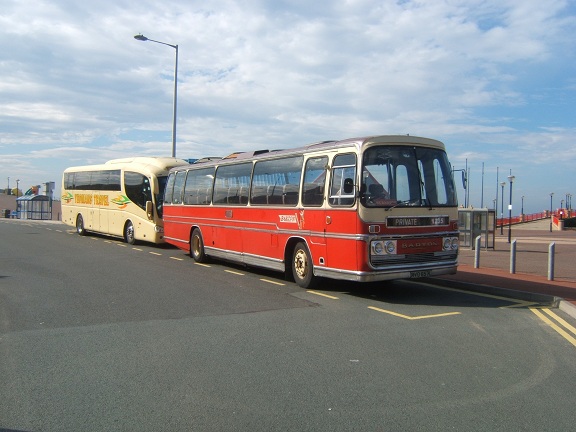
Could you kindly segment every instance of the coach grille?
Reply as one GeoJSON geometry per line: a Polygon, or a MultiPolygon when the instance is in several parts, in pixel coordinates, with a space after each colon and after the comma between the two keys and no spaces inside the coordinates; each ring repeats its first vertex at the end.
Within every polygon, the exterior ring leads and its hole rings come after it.
{"type": "Polygon", "coordinates": [[[448,251],[450,252],[436,252],[422,253],[398,255],[382,255],[378,256],[374,255],[371,256],[371,265],[374,267],[378,267],[394,265],[403,265],[420,264],[450,262],[456,261],[457,257],[457,252],[448,251]]]}

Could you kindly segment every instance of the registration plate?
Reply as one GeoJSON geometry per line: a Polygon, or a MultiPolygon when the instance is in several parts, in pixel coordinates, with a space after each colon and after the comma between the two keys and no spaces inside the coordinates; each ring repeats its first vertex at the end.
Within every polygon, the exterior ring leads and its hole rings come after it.
{"type": "Polygon", "coordinates": [[[410,272],[410,278],[419,278],[430,277],[431,273],[431,271],[429,270],[423,270],[421,271],[414,271],[410,272]]]}

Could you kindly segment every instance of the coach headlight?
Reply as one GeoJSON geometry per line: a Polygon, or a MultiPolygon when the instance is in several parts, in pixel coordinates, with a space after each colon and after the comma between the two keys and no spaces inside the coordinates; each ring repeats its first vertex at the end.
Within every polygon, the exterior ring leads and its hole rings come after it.
{"type": "Polygon", "coordinates": [[[395,254],[396,252],[396,242],[394,241],[386,241],[385,244],[385,249],[387,254],[395,254]]]}
{"type": "Polygon", "coordinates": [[[371,243],[372,249],[372,254],[375,255],[382,255],[384,251],[384,246],[382,241],[374,241],[371,243]]]}
{"type": "Polygon", "coordinates": [[[459,245],[458,242],[458,237],[447,237],[443,238],[443,250],[445,251],[458,250],[459,245]]]}
{"type": "Polygon", "coordinates": [[[451,246],[452,250],[458,250],[459,246],[459,241],[458,237],[453,237],[452,239],[451,246]]]}
{"type": "Polygon", "coordinates": [[[371,241],[371,251],[372,255],[377,255],[396,254],[396,242],[391,240],[385,241],[381,240],[371,241]]]}

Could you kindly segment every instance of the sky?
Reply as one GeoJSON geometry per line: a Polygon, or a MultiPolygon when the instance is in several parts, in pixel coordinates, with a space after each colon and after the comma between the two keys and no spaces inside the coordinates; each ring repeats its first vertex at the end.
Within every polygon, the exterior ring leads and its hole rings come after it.
{"type": "MultiPolygon", "coordinates": [[[[540,212],[550,208],[550,193],[554,193],[552,206],[557,209],[569,194],[576,195],[576,0],[353,0],[325,1],[295,0],[155,0],[100,0],[93,2],[74,0],[0,0],[0,188],[19,186],[24,193],[30,186],[55,181],[58,199],[63,169],[70,166],[102,163],[110,159],[133,156],[171,156],[172,136],[175,48],[133,38],[137,34],[178,47],[177,157],[225,156],[235,151],[289,148],[319,141],[375,135],[411,134],[444,141],[454,170],[469,170],[469,189],[466,195],[457,171],[459,203],[493,208],[497,196],[501,212],[501,182],[514,175],[512,214],[540,212]]],[[[510,183],[504,187],[504,205],[507,214],[510,183]]]]}

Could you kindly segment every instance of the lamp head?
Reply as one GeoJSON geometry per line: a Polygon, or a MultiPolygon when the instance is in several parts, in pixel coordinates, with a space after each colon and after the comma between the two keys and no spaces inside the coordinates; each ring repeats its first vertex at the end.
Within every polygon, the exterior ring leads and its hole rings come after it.
{"type": "Polygon", "coordinates": [[[148,38],[141,34],[139,34],[134,36],[135,39],[141,41],[147,41],[148,39],[148,38]]]}

